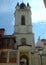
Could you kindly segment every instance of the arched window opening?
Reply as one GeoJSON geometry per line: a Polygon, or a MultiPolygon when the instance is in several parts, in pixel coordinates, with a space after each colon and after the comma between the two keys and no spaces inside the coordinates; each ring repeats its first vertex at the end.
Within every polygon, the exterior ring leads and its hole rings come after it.
{"type": "Polygon", "coordinates": [[[25,25],[25,16],[22,15],[21,20],[21,25],[25,25]]]}

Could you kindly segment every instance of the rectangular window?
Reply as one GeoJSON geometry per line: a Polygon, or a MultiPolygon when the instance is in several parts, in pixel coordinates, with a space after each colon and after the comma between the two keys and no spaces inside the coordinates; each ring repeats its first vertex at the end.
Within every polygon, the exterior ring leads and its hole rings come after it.
{"type": "Polygon", "coordinates": [[[12,52],[14,51],[10,52],[9,57],[9,62],[14,63],[12,62],[16,63],[17,61],[17,55],[16,51],[12,52]]]}
{"type": "Polygon", "coordinates": [[[12,39],[9,39],[8,41],[8,45],[11,46],[12,44],[12,39]]]}
{"type": "Polygon", "coordinates": [[[3,38],[2,41],[2,45],[5,46],[6,46],[6,39],[3,38]]]}
{"type": "Polygon", "coordinates": [[[16,58],[17,54],[16,51],[12,51],[12,53],[11,51],[9,57],[12,58],[16,58]]]}
{"type": "Polygon", "coordinates": [[[7,52],[2,52],[4,51],[0,52],[0,63],[6,63],[7,61],[7,56],[8,56],[7,52]]]}

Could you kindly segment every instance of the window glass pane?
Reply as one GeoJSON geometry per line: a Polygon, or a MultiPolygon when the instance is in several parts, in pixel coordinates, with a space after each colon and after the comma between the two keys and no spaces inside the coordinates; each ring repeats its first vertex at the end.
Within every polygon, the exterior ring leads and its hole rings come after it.
{"type": "Polygon", "coordinates": [[[9,57],[12,58],[16,58],[17,56],[17,55],[16,51],[12,52],[14,51],[10,52],[10,53],[9,57]]]}
{"type": "Polygon", "coordinates": [[[8,41],[8,45],[10,45],[11,47],[12,43],[12,39],[9,39],[8,41]]]}
{"type": "Polygon", "coordinates": [[[0,51],[0,63],[6,63],[7,61],[7,56],[8,56],[7,52],[2,51],[1,53],[0,51]]]}
{"type": "Polygon", "coordinates": [[[2,39],[2,45],[6,46],[6,39],[2,39]]]}
{"type": "Polygon", "coordinates": [[[8,54],[7,52],[2,52],[4,51],[0,52],[0,57],[3,58],[7,58],[8,54]]]}
{"type": "Polygon", "coordinates": [[[18,62],[17,61],[17,52],[15,51],[11,51],[9,55],[9,62],[14,63],[18,62]]]}

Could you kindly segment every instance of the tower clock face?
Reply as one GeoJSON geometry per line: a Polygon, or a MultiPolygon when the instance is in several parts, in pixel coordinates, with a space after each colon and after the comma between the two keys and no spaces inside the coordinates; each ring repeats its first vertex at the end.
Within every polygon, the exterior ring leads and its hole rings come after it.
{"type": "Polygon", "coordinates": [[[26,39],[24,38],[22,38],[21,41],[22,44],[26,44],[26,39]]]}

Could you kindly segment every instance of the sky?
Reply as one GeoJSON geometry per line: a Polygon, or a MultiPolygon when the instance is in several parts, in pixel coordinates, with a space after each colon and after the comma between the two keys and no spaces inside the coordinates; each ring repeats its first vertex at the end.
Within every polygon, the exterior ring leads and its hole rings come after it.
{"type": "Polygon", "coordinates": [[[41,39],[45,38],[46,40],[46,9],[44,5],[43,0],[0,0],[0,28],[5,28],[5,34],[9,35],[10,33],[10,35],[13,34],[14,30],[14,15],[15,7],[18,1],[20,3],[24,2],[26,5],[28,2],[31,7],[32,15],[32,20],[33,30],[35,42],[36,42],[39,36],[41,37],[41,39]]]}

